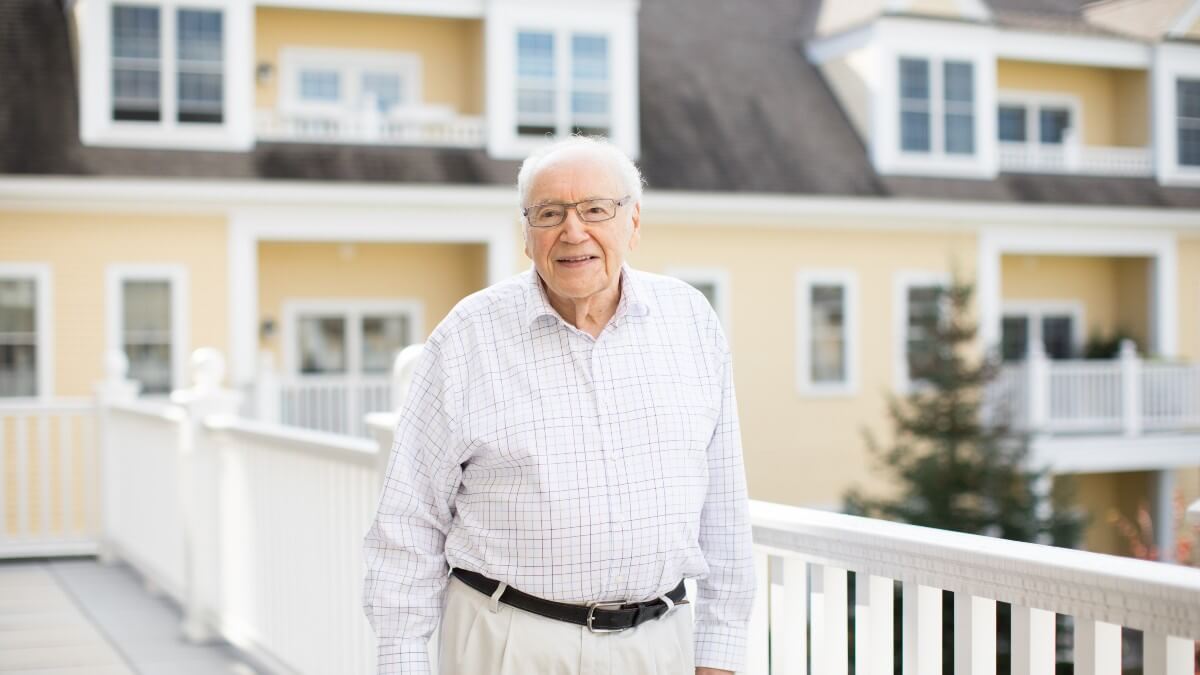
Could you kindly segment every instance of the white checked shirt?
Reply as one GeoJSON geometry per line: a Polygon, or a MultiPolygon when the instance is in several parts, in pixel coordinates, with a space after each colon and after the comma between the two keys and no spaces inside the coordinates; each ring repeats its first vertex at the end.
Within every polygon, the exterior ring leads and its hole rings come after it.
{"type": "Polygon", "coordinates": [[[745,662],[747,625],[755,588],[748,506],[730,354],[717,317],[702,294],[679,280],[623,268],[619,308],[597,339],[569,325],[550,306],[534,269],[465,298],[433,332],[417,365],[399,420],[376,517],[365,539],[365,610],[379,639],[379,673],[428,674],[427,642],[440,616],[449,566],[475,571],[533,595],[562,602],[645,601],[671,589],[684,577],[697,577],[695,645],[696,665],[740,671],[745,662]]]}

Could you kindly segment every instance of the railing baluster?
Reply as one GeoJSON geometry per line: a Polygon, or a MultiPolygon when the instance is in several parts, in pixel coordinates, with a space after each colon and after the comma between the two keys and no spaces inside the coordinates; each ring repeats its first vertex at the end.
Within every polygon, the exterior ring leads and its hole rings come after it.
{"type": "Polygon", "coordinates": [[[775,559],[780,583],[772,582],[770,596],[771,675],[807,675],[807,643],[808,589],[806,561],[793,555],[775,559]]]}
{"type": "Polygon", "coordinates": [[[1144,675],[1193,675],[1195,662],[1194,641],[1179,637],[1147,632],[1143,637],[1144,675]]]}
{"type": "Polygon", "coordinates": [[[855,675],[894,675],[893,641],[894,633],[893,609],[894,605],[894,581],[889,578],[860,573],[856,575],[855,666],[855,675]]]}
{"type": "Polygon", "coordinates": [[[768,597],[769,573],[769,554],[757,549],[754,553],[754,567],[757,580],[756,591],[749,628],[749,653],[748,672],[765,674],[769,672],[769,601],[768,597]]]}
{"type": "Polygon", "coordinates": [[[996,675],[996,601],[966,593],[954,593],[954,609],[955,671],[956,675],[996,675]]]}
{"type": "Polygon", "coordinates": [[[74,490],[75,481],[73,479],[77,470],[74,459],[74,449],[70,429],[73,418],[69,413],[63,413],[58,418],[59,480],[60,489],[61,529],[64,536],[68,536],[75,531],[73,520],[74,490]]]}
{"type": "Polygon", "coordinates": [[[942,621],[941,590],[912,582],[904,582],[903,587],[903,656],[902,671],[904,675],[942,675],[941,643],[942,621]]]}
{"type": "Polygon", "coordinates": [[[848,675],[848,662],[847,573],[845,569],[821,565],[812,568],[812,666],[814,675],[848,675]]]}
{"type": "Polygon", "coordinates": [[[17,525],[16,530],[17,536],[28,536],[31,530],[28,486],[30,482],[28,455],[29,451],[27,430],[28,424],[28,417],[21,415],[14,416],[15,435],[17,502],[17,525]]]}
{"type": "Polygon", "coordinates": [[[42,411],[36,415],[38,442],[38,470],[40,487],[39,502],[39,534],[44,537],[52,533],[52,515],[53,505],[51,489],[52,470],[51,465],[51,447],[49,435],[49,413],[42,411]]]}
{"type": "Polygon", "coordinates": [[[1075,675],[1120,675],[1122,670],[1121,665],[1121,629],[1119,625],[1076,617],[1074,627],[1074,653],[1075,675]]]}
{"type": "Polygon", "coordinates": [[[1012,675],[1054,675],[1055,663],[1055,614],[1050,611],[1022,606],[1013,604],[1011,618],[1012,652],[1012,675]]]}

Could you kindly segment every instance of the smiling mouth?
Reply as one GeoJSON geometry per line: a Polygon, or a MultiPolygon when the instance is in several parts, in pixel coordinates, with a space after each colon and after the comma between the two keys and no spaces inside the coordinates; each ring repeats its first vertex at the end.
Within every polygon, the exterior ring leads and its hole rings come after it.
{"type": "Polygon", "coordinates": [[[567,263],[577,263],[584,262],[589,260],[598,259],[598,256],[592,255],[581,255],[583,256],[562,257],[556,258],[556,262],[567,263]]]}

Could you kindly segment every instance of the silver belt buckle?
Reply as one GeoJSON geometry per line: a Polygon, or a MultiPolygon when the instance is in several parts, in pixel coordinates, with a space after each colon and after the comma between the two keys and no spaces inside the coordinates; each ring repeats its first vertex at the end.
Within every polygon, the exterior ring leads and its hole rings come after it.
{"type": "Polygon", "coordinates": [[[593,627],[594,612],[597,608],[604,609],[620,609],[623,605],[631,603],[621,602],[602,602],[597,601],[588,603],[589,610],[587,616],[586,623],[587,629],[593,633],[611,633],[624,631],[626,628],[612,628],[606,629],[602,628],[598,629],[593,627]]]}

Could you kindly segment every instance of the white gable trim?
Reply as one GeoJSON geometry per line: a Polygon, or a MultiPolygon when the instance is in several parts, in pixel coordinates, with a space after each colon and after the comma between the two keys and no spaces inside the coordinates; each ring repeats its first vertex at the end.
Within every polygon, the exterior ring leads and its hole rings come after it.
{"type": "Polygon", "coordinates": [[[1172,24],[1167,33],[1167,37],[1172,38],[1184,36],[1191,27],[1198,21],[1200,21],[1200,0],[1193,0],[1192,4],[1180,14],[1172,24]]]}

